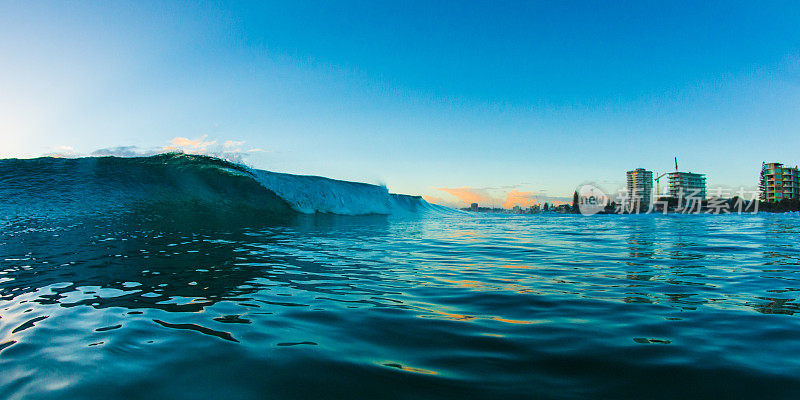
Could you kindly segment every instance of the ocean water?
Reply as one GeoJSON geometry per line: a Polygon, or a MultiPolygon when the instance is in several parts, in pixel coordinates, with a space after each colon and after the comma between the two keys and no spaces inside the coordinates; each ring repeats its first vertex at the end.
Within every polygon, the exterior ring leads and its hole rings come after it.
{"type": "Polygon", "coordinates": [[[0,160],[0,399],[393,398],[553,398],[800,398],[800,324],[799,313],[800,216],[790,214],[706,216],[702,215],[497,215],[461,213],[431,206],[416,197],[393,195],[382,187],[256,171],[207,158],[167,155],[144,159],[0,160]]]}

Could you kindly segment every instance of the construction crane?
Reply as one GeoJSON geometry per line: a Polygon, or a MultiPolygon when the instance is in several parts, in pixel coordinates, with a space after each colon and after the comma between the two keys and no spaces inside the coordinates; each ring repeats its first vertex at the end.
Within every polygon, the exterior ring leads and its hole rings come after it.
{"type": "Polygon", "coordinates": [[[659,180],[669,173],[663,173],[656,178],[654,179],[656,183],[656,199],[661,195],[660,190],[660,185],[659,180]]]}
{"type": "MultiPolygon", "coordinates": [[[[669,173],[664,173],[653,179],[656,183],[656,195],[659,196],[661,195],[660,190],[660,179],[669,173]]],[[[678,166],[677,157],[675,157],[675,172],[678,172],[678,166]]]]}

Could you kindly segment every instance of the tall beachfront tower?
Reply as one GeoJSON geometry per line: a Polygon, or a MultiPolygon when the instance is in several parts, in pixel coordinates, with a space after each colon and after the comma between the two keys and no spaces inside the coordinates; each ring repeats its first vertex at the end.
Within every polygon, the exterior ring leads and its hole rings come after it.
{"type": "Polygon", "coordinates": [[[693,197],[702,199],[706,199],[706,178],[704,174],[699,174],[688,172],[676,172],[668,173],[669,181],[669,196],[675,198],[684,197],[682,198],[693,197]]]}
{"type": "Polygon", "coordinates": [[[631,205],[633,209],[635,206],[635,202],[638,201],[641,209],[642,207],[646,211],[652,199],[653,185],[653,173],[642,168],[638,168],[627,172],[627,190],[631,200],[631,205]]]}
{"type": "Polygon", "coordinates": [[[760,200],[763,202],[773,203],[786,199],[796,199],[800,198],[800,170],[796,167],[786,167],[780,163],[762,163],[762,168],[760,178],[760,200]]]}

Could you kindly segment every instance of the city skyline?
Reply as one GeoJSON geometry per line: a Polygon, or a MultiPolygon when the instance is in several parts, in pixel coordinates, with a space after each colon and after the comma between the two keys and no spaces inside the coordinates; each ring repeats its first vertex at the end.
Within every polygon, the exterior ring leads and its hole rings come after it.
{"type": "Polygon", "coordinates": [[[0,157],[31,157],[58,152],[88,154],[101,149],[135,146],[141,151],[178,147],[237,152],[256,168],[386,185],[393,192],[422,195],[434,202],[464,206],[476,199],[508,206],[569,200],[577,185],[592,182],[612,188],[625,186],[623,173],[639,166],[659,174],[670,171],[673,156],[678,155],[683,170],[706,174],[708,187],[757,187],[761,162],[800,164],[800,80],[800,33],[796,28],[800,6],[789,1],[765,4],[691,3],[564,3],[556,6],[533,3],[472,4],[444,3],[422,9],[409,5],[273,3],[200,4],[72,4],[66,3],[8,4],[0,18],[0,41],[5,67],[0,79],[0,157]]]}

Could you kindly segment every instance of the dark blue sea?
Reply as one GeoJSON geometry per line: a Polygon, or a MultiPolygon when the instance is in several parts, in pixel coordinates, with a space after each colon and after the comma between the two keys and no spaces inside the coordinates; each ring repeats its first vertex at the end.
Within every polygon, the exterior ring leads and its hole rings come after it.
{"type": "Polygon", "coordinates": [[[0,160],[0,399],[521,399],[800,398],[800,271],[800,216],[793,214],[721,215],[496,215],[459,212],[433,206],[416,197],[396,195],[379,186],[265,172],[207,157],[163,155],[145,158],[0,160]]]}

